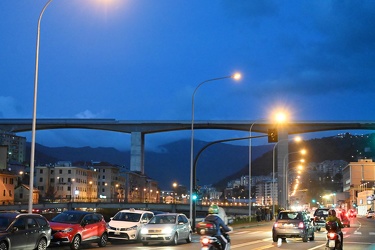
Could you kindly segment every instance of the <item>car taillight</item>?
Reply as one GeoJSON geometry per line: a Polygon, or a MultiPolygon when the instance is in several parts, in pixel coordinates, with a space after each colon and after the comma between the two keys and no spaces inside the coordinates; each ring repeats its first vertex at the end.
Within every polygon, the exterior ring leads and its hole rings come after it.
{"type": "Polygon", "coordinates": [[[302,228],[302,230],[305,226],[303,222],[299,222],[298,227],[298,228],[302,228]]]}

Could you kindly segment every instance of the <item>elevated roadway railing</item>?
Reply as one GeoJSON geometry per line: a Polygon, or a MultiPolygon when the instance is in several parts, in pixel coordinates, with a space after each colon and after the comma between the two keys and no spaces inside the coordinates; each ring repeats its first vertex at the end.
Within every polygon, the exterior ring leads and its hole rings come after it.
{"type": "MultiPolygon", "coordinates": [[[[189,204],[176,204],[154,203],[118,203],[96,202],[70,202],[68,203],[45,203],[33,204],[33,209],[36,210],[43,211],[55,209],[63,209],[72,210],[85,208],[88,209],[104,209],[108,208],[121,210],[122,209],[127,209],[131,208],[138,209],[144,209],[157,211],[170,212],[175,212],[188,213],[190,208],[189,204]]],[[[223,207],[228,215],[248,215],[248,206],[225,206],[223,207]]],[[[28,207],[28,204],[16,204],[12,205],[0,205],[0,211],[27,211],[28,207]]],[[[196,205],[196,211],[201,213],[206,214],[208,210],[208,206],[204,205],[196,205]]]]}

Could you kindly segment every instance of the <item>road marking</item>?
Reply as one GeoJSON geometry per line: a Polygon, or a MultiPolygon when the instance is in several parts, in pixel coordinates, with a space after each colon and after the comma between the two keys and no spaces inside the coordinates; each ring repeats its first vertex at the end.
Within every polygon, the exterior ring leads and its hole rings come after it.
{"type": "Polygon", "coordinates": [[[369,235],[375,235],[375,232],[369,232],[369,235]]]}
{"type": "MultiPolygon", "coordinates": [[[[240,248],[246,246],[255,244],[264,242],[269,241],[271,240],[269,239],[262,239],[264,240],[260,240],[248,242],[240,244],[232,245],[231,244],[231,249],[240,248]]],[[[274,246],[272,243],[269,247],[266,248],[270,248],[274,246]]],[[[261,249],[267,249],[265,248],[261,247],[263,248],[258,248],[261,249]]],[[[257,247],[256,249],[258,249],[257,247]]]]}
{"type": "Polygon", "coordinates": [[[362,233],[363,232],[359,232],[355,231],[354,234],[357,235],[361,235],[362,233]]]}

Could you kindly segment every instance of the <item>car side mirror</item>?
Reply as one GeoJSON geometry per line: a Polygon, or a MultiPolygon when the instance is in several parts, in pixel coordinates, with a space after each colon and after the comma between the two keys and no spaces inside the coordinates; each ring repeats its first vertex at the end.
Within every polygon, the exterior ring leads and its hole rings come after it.
{"type": "Polygon", "coordinates": [[[18,227],[13,227],[11,231],[13,234],[13,232],[17,232],[19,230],[18,227]]]}

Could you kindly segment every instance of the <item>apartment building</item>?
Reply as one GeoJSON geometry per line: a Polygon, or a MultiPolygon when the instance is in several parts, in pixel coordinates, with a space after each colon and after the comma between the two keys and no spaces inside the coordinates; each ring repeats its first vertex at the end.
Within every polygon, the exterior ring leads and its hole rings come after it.
{"type": "Polygon", "coordinates": [[[26,157],[26,139],[27,138],[18,136],[12,133],[8,133],[2,132],[4,133],[0,133],[0,145],[8,147],[7,148],[7,162],[15,162],[22,163],[25,161],[26,157]]]}

